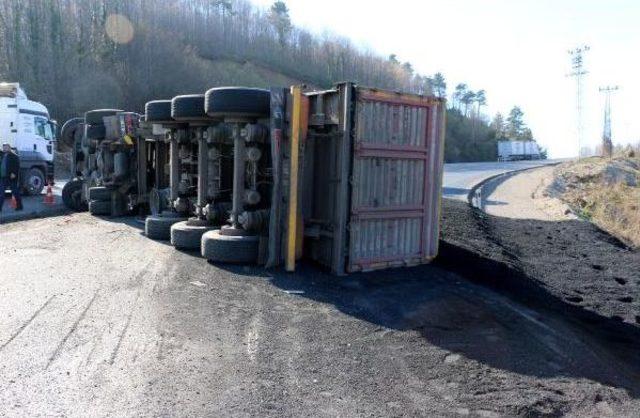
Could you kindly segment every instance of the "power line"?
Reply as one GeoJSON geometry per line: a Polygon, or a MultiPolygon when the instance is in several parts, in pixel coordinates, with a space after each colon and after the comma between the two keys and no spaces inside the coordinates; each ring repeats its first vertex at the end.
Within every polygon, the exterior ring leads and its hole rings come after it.
{"type": "Polygon", "coordinates": [[[585,69],[584,62],[584,54],[590,50],[590,47],[585,45],[568,51],[571,59],[572,72],[567,76],[575,78],[576,84],[576,121],[578,148],[578,158],[584,157],[585,151],[583,148],[584,144],[584,131],[583,108],[583,84],[584,76],[589,72],[585,69]]]}

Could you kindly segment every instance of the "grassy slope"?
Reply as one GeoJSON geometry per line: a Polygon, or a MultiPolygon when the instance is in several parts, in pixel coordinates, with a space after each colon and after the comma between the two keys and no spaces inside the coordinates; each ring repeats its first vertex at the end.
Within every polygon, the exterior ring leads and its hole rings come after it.
{"type": "Polygon", "coordinates": [[[224,85],[231,85],[258,86],[264,88],[269,86],[288,87],[305,82],[296,79],[287,75],[270,69],[250,61],[240,62],[227,59],[221,59],[211,60],[198,58],[198,62],[202,66],[205,73],[216,74],[225,74],[224,85]]]}
{"type": "Polygon", "coordinates": [[[607,159],[595,157],[563,164],[556,169],[555,174],[554,191],[578,213],[584,218],[593,222],[601,228],[634,247],[640,249],[640,158],[618,157],[607,159]]]}

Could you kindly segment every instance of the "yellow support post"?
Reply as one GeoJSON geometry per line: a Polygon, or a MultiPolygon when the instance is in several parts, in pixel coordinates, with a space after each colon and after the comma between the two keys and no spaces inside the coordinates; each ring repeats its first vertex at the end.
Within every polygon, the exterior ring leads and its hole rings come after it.
{"type": "Polygon", "coordinates": [[[297,240],[299,223],[298,194],[299,166],[299,153],[302,131],[303,109],[303,100],[302,87],[298,86],[291,87],[292,105],[292,112],[290,144],[291,148],[290,157],[290,175],[287,232],[287,248],[285,267],[286,271],[291,272],[295,271],[296,264],[297,240]]]}

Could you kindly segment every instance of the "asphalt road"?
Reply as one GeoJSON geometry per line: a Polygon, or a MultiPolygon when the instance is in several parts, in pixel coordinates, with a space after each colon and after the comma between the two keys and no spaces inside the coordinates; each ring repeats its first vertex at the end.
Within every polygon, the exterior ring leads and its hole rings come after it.
{"type": "MultiPolygon", "coordinates": [[[[477,184],[486,179],[495,175],[525,168],[535,167],[553,163],[558,160],[548,160],[544,161],[504,162],[466,163],[445,164],[443,184],[443,197],[466,201],[469,191],[477,184]]],[[[44,195],[24,198],[25,211],[16,212],[9,208],[7,202],[4,209],[0,214],[0,223],[11,222],[39,217],[53,216],[63,213],[65,209],[61,197],[61,191],[67,180],[57,180],[53,190],[55,201],[54,205],[44,205],[43,200],[44,195]]]]}
{"type": "Polygon", "coordinates": [[[10,206],[10,195],[6,194],[4,206],[0,212],[0,223],[12,222],[40,217],[53,216],[63,214],[66,210],[62,200],[62,189],[66,183],[66,181],[62,182],[56,182],[52,189],[55,201],[51,204],[45,204],[44,200],[46,188],[41,195],[33,196],[23,196],[23,204],[24,210],[18,212],[13,210],[10,206]]]}
{"type": "Polygon", "coordinates": [[[530,309],[435,266],[333,278],[308,265],[293,275],[250,267],[215,266],[192,254],[178,252],[168,245],[145,238],[134,220],[109,221],[81,214],[0,225],[0,257],[4,260],[0,277],[0,416],[405,416],[631,416],[639,411],[637,385],[625,378],[626,365],[586,332],[554,315],[530,309]]]}
{"type": "Polygon", "coordinates": [[[449,198],[466,201],[468,194],[472,188],[486,179],[496,175],[502,174],[513,171],[553,164],[563,160],[542,160],[540,161],[493,162],[467,163],[459,163],[445,164],[443,184],[443,196],[449,198]]]}

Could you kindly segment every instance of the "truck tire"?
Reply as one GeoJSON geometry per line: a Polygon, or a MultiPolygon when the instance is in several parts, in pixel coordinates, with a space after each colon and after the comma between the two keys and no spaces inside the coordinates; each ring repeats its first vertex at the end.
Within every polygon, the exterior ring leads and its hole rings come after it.
{"type": "Polygon", "coordinates": [[[206,92],[205,99],[205,110],[208,116],[216,118],[223,117],[246,117],[255,118],[268,116],[270,113],[270,93],[268,90],[248,88],[225,87],[223,88],[213,88],[206,92]]]}
{"type": "Polygon", "coordinates": [[[112,191],[105,187],[91,187],[88,191],[88,200],[93,201],[99,201],[110,202],[111,200],[112,191]]]}
{"type": "Polygon", "coordinates": [[[106,129],[104,125],[100,125],[96,124],[97,125],[88,125],[86,130],[87,138],[92,139],[99,140],[103,140],[106,136],[106,129]]]}
{"type": "Polygon", "coordinates": [[[38,168],[30,168],[27,172],[25,177],[23,181],[23,187],[27,195],[33,196],[41,194],[44,188],[45,184],[45,176],[42,170],[38,168]]]}
{"type": "Polygon", "coordinates": [[[111,201],[107,201],[89,200],[89,211],[92,215],[97,216],[111,216],[111,201]]]}
{"type": "Polygon", "coordinates": [[[97,110],[92,110],[85,113],[85,123],[89,125],[104,125],[103,117],[108,117],[116,115],[118,113],[123,112],[123,110],[111,109],[99,109],[97,110]]]}
{"type": "Polygon", "coordinates": [[[86,211],[87,209],[87,205],[86,201],[83,201],[82,198],[83,182],[80,180],[72,180],[65,184],[62,191],[62,199],[65,206],[69,209],[77,212],[86,211]]]}
{"type": "Polygon", "coordinates": [[[158,240],[168,241],[171,237],[171,226],[178,222],[185,221],[186,218],[165,216],[160,215],[158,216],[150,216],[145,219],[145,233],[148,238],[158,240]]]}
{"type": "Polygon", "coordinates": [[[185,250],[200,250],[202,237],[204,233],[214,230],[215,228],[211,226],[207,226],[189,225],[189,221],[182,221],[171,226],[170,233],[170,242],[175,248],[185,250]]]}
{"type": "Polygon", "coordinates": [[[172,102],[171,100],[157,100],[146,103],[145,108],[145,116],[147,122],[172,122],[171,114],[172,102]]]}
{"type": "Polygon", "coordinates": [[[81,127],[84,122],[84,118],[74,118],[69,120],[62,126],[61,130],[60,139],[59,143],[63,146],[67,148],[72,148],[75,143],[75,139],[76,131],[81,127]]]}
{"type": "Polygon", "coordinates": [[[202,256],[209,261],[214,262],[236,264],[253,264],[257,262],[259,250],[259,236],[229,236],[221,235],[219,229],[205,233],[202,237],[201,246],[202,256]]]}
{"type": "Polygon", "coordinates": [[[205,121],[210,119],[205,112],[205,95],[183,95],[181,96],[177,96],[171,100],[171,116],[174,120],[181,121],[205,121]]]}

